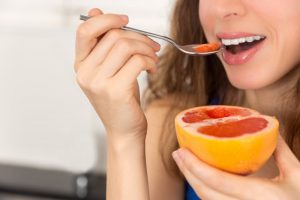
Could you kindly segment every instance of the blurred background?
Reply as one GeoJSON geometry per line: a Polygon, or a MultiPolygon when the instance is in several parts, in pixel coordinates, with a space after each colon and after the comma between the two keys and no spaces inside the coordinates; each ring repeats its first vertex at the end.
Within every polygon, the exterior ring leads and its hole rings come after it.
{"type": "MultiPolygon", "coordinates": [[[[22,200],[33,199],[37,200],[64,199],[105,199],[105,179],[106,153],[105,130],[85,97],[76,83],[73,69],[74,49],[76,27],[80,23],[78,19],[80,14],[86,14],[90,8],[98,7],[106,12],[113,13],[128,14],[130,21],[129,26],[164,35],[168,34],[168,22],[170,11],[173,5],[173,0],[154,0],[150,1],[132,0],[6,0],[0,0],[0,200],[22,200]]],[[[144,73],[139,78],[140,86],[142,91],[146,86],[144,73]]]]}

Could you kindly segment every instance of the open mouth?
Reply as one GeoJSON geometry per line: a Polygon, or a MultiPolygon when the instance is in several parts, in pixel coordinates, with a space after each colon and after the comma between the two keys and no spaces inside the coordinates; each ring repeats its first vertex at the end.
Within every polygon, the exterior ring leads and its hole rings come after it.
{"type": "Polygon", "coordinates": [[[267,37],[256,35],[258,36],[245,37],[233,39],[221,39],[222,44],[225,46],[226,50],[233,54],[237,54],[243,51],[244,51],[248,50],[254,47],[263,41],[267,37]]]}
{"type": "Polygon", "coordinates": [[[267,37],[262,35],[257,35],[246,33],[237,32],[233,33],[218,33],[217,36],[221,42],[224,48],[224,50],[222,53],[222,57],[225,62],[230,65],[241,65],[246,63],[253,59],[255,56],[260,50],[264,45],[267,37]]]}

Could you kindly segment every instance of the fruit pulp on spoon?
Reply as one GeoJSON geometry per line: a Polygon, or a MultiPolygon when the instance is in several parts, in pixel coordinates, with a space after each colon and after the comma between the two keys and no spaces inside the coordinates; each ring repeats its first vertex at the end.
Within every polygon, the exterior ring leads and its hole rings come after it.
{"type": "Polygon", "coordinates": [[[202,44],[195,47],[193,47],[197,52],[202,53],[212,52],[217,51],[221,48],[221,44],[217,42],[213,42],[215,43],[202,44]]]}

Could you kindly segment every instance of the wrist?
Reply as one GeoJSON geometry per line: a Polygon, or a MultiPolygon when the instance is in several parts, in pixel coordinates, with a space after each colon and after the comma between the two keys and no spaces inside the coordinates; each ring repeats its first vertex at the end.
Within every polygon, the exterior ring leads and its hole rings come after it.
{"type": "Polygon", "coordinates": [[[145,145],[146,133],[140,133],[142,132],[137,133],[133,133],[127,134],[125,133],[120,136],[122,134],[118,133],[115,133],[111,132],[106,135],[108,135],[108,139],[107,142],[109,150],[113,153],[119,154],[119,153],[123,155],[128,152],[128,153],[132,153],[132,151],[140,151],[140,150],[144,151],[145,147],[145,145]]]}

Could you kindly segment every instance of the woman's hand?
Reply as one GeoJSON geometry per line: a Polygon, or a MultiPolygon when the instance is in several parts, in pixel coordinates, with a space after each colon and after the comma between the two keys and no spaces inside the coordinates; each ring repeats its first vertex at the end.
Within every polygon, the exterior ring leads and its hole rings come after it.
{"type": "Polygon", "coordinates": [[[106,129],[110,133],[109,136],[119,140],[127,139],[129,135],[135,136],[141,136],[146,132],[147,126],[144,114],[140,106],[140,98],[137,77],[144,69],[151,73],[156,72],[156,64],[158,60],[156,53],[160,48],[158,44],[147,37],[136,33],[122,30],[120,28],[128,23],[128,17],[123,15],[109,14],[104,14],[98,9],[92,9],[89,13],[90,19],[80,25],[77,31],[76,47],[75,70],[77,74],[77,81],[100,117],[106,129]]]}
{"type": "Polygon", "coordinates": [[[230,174],[214,168],[202,162],[186,149],[179,149],[172,154],[181,171],[187,180],[194,189],[198,196],[204,199],[215,200],[234,200],[232,199],[247,200],[259,199],[264,200],[268,199],[277,200],[295,200],[300,198],[300,165],[298,160],[281,137],[279,137],[277,148],[274,154],[275,160],[280,172],[280,175],[274,179],[266,179],[254,177],[246,177],[230,174]]]}

